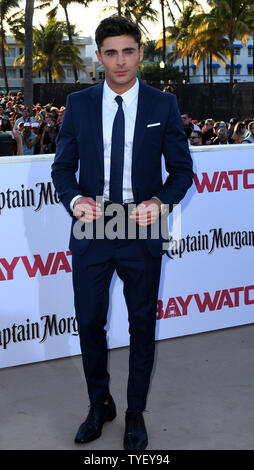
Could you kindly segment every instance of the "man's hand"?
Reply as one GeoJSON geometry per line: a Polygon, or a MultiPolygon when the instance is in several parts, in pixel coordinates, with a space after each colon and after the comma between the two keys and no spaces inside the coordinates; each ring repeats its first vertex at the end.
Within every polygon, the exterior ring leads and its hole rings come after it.
{"type": "Polygon", "coordinates": [[[74,204],[73,214],[78,220],[81,219],[86,223],[92,222],[92,221],[97,219],[102,216],[102,211],[100,206],[93,198],[89,197],[80,197],[74,204]]]}
{"type": "Polygon", "coordinates": [[[130,216],[130,218],[136,220],[137,223],[142,226],[147,226],[152,224],[158,219],[160,212],[160,203],[158,200],[154,199],[149,199],[151,200],[144,201],[141,203],[135,208],[133,210],[130,216]]]}

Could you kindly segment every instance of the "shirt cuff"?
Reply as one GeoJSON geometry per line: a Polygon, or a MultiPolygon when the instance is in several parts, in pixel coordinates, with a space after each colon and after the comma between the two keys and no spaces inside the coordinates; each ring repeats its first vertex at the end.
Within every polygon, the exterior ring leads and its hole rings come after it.
{"type": "Polygon", "coordinates": [[[70,204],[70,208],[73,213],[74,207],[74,205],[77,200],[82,197],[83,197],[82,195],[78,195],[76,196],[71,200],[70,204]]]}

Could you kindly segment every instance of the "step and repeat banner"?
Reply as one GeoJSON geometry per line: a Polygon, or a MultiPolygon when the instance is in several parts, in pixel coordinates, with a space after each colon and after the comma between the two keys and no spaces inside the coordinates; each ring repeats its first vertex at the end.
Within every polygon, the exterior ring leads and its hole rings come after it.
{"type": "MultiPolygon", "coordinates": [[[[254,322],[254,172],[253,145],[200,148],[192,152],[195,176],[193,185],[181,205],[181,214],[178,207],[169,218],[170,231],[177,221],[178,234],[172,233],[168,254],[163,256],[162,271],[157,311],[156,336],[158,340],[225,328],[254,322]]],[[[0,157],[0,364],[0,368],[80,354],[80,347],[73,301],[71,263],[71,253],[68,248],[71,218],[62,206],[54,189],[50,175],[53,156],[33,157],[0,157]]],[[[111,296],[107,326],[109,349],[129,345],[127,313],[123,295],[123,284],[115,274],[111,286],[111,296]]]]}

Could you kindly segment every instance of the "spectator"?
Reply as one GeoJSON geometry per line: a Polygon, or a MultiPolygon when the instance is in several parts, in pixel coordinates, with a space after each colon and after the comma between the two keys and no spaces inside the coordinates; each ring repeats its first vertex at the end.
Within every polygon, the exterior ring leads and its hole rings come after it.
{"type": "Polygon", "coordinates": [[[234,128],[238,121],[237,118],[231,118],[229,122],[228,135],[228,139],[229,143],[233,144],[234,143],[232,139],[233,131],[234,133],[234,128]]]}
{"type": "Polygon", "coordinates": [[[37,140],[34,147],[34,154],[38,155],[39,153],[40,155],[40,140],[41,136],[40,131],[40,126],[39,122],[36,122],[31,124],[32,132],[34,134],[37,136],[37,140]]]}
{"type": "Polygon", "coordinates": [[[217,134],[217,137],[213,140],[212,145],[222,145],[229,144],[228,139],[228,131],[227,127],[221,126],[223,127],[219,127],[217,134]]]}
{"type": "Polygon", "coordinates": [[[242,142],[243,143],[254,143],[254,121],[251,121],[248,125],[248,131],[249,133],[247,137],[246,136],[242,142]]]}
{"type": "Polygon", "coordinates": [[[233,132],[232,139],[234,144],[240,143],[244,140],[246,131],[246,127],[244,123],[245,122],[238,122],[235,127],[234,130],[234,134],[233,132]]]}
{"type": "Polygon", "coordinates": [[[56,120],[58,119],[59,113],[59,109],[56,107],[52,107],[50,111],[50,115],[56,120]]]}
{"type": "Polygon", "coordinates": [[[223,127],[227,128],[227,124],[223,121],[216,121],[214,124],[213,128],[213,132],[214,136],[211,139],[210,144],[214,145],[213,144],[213,141],[217,138],[219,129],[222,127],[223,127]]]}
{"type": "MultiPolygon", "coordinates": [[[[192,113],[188,112],[186,112],[182,114],[183,125],[185,126],[186,125],[189,123],[192,123],[193,117],[192,118],[192,113]]],[[[200,127],[193,123],[194,127],[194,130],[197,130],[201,131],[200,127]]]]}
{"type": "Polygon", "coordinates": [[[62,106],[59,111],[59,115],[58,120],[57,120],[59,124],[61,123],[64,115],[65,109],[65,108],[66,107],[62,106]]]}
{"type": "Polygon", "coordinates": [[[41,143],[40,150],[42,154],[47,153],[45,154],[55,153],[56,144],[56,140],[58,133],[58,129],[56,120],[49,114],[47,114],[44,122],[41,127],[42,131],[40,143],[41,143]]]}
{"type": "Polygon", "coordinates": [[[201,131],[197,131],[193,130],[190,137],[190,145],[195,146],[202,146],[202,133],[201,131]]]}
{"type": "Polygon", "coordinates": [[[211,139],[214,137],[213,128],[214,124],[214,120],[210,118],[208,119],[206,119],[203,127],[202,128],[202,143],[203,145],[207,145],[211,143],[211,139]]]}
{"type": "Polygon", "coordinates": [[[14,128],[15,128],[16,131],[18,127],[19,122],[28,123],[36,122],[34,118],[32,117],[30,117],[30,112],[29,108],[25,106],[22,111],[22,117],[16,120],[14,128]]]}
{"type": "Polygon", "coordinates": [[[189,146],[190,144],[190,138],[191,134],[194,129],[194,126],[192,122],[188,122],[188,123],[184,125],[184,130],[188,140],[189,146]]]}
{"type": "Polygon", "coordinates": [[[12,136],[12,128],[10,120],[8,116],[7,115],[3,115],[2,118],[2,125],[1,129],[3,132],[7,132],[8,133],[12,136]]]}
{"type": "Polygon", "coordinates": [[[34,149],[36,144],[39,139],[39,136],[38,136],[32,132],[31,124],[29,123],[24,123],[22,132],[23,136],[23,147],[24,155],[33,155],[34,153],[34,149]]]}

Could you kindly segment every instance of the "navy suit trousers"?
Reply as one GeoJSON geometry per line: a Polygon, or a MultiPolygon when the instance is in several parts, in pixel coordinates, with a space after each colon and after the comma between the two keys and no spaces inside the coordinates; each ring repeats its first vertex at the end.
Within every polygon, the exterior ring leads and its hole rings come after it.
{"type": "Polygon", "coordinates": [[[141,411],[145,409],[147,396],[154,357],[156,312],[161,266],[161,257],[152,257],[146,246],[145,240],[139,239],[93,239],[90,244],[88,250],[82,255],[72,255],[73,268],[73,284],[76,315],[78,322],[81,348],[84,370],[88,388],[88,392],[91,403],[103,403],[109,395],[109,377],[107,361],[108,352],[105,326],[107,322],[109,299],[109,290],[112,277],[115,270],[123,283],[123,290],[128,312],[130,340],[129,367],[129,372],[127,392],[127,403],[130,410],[141,411]]]}

